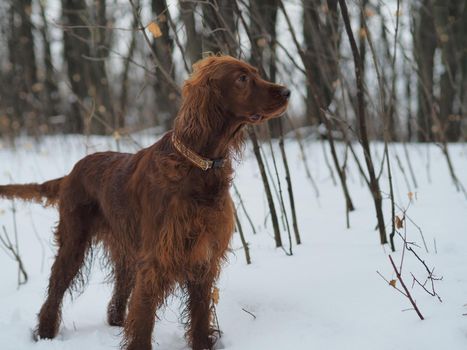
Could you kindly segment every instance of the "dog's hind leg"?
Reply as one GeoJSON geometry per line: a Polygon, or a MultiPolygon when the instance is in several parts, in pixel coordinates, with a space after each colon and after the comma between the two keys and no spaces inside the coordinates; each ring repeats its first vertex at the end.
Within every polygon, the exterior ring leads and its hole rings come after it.
{"type": "Polygon", "coordinates": [[[60,211],[60,220],[57,229],[56,235],[59,247],[57,255],[53,264],[49,281],[48,293],[47,298],[42,307],[38,316],[39,322],[35,336],[39,338],[54,338],[58,332],[60,321],[61,305],[64,294],[71,284],[83,264],[87,250],[90,246],[90,231],[92,219],[92,214],[88,207],[76,208],[72,210],[62,207],[60,211]]]}
{"type": "Polygon", "coordinates": [[[123,326],[128,300],[134,285],[134,272],[132,267],[130,267],[130,263],[124,260],[120,256],[119,260],[115,262],[114,273],[114,289],[113,294],[108,306],[107,313],[107,319],[110,326],[123,326]]]}

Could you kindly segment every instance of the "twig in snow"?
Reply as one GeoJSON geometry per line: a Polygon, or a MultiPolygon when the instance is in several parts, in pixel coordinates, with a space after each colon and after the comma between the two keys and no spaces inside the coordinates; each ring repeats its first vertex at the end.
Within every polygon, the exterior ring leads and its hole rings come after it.
{"type": "Polygon", "coordinates": [[[235,192],[239,200],[239,203],[242,208],[245,215],[251,227],[253,234],[255,234],[257,233],[255,227],[251,218],[245,206],[242,198],[234,182],[233,187],[235,192]]]}
{"type": "Polygon", "coordinates": [[[0,234],[0,241],[1,245],[0,246],[11,259],[15,260],[18,264],[18,289],[22,285],[26,284],[28,280],[28,275],[25,269],[19,250],[16,229],[15,232],[15,243],[13,244],[6,230],[5,226],[2,226],[4,237],[0,234]]]}
{"type": "Polygon", "coordinates": [[[242,307],[242,311],[246,312],[247,313],[253,317],[255,320],[257,318],[254,314],[247,310],[243,308],[242,307]]]}

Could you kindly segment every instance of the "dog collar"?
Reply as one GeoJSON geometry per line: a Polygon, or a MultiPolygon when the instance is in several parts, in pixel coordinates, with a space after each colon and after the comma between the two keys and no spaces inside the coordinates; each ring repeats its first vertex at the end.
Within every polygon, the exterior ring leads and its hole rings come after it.
{"type": "Polygon", "coordinates": [[[212,159],[205,158],[199,155],[195,152],[190,149],[181,142],[175,135],[175,133],[172,133],[172,143],[177,151],[181,154],[192,163],[196,166],[205,171],[212,168],[221,168],[224,166],[225,160],[224,158],[212,159]]]}

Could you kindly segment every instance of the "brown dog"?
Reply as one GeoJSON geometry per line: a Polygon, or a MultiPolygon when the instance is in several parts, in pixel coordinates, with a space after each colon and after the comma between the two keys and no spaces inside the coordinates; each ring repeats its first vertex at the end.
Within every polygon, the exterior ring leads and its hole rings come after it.
{"type": "Polygon", "coordinates": [[[211,322],[211,294],[234,229],[234,209],[229,190],[233,172],[231,162],[232,155],[240,151],[243,139],[243,127],[281,115],[287,107],[290,91],[285,87],[267,82],[259,77],[257,70],[246,63],[228,56],[204,58],[194,66],[194,74],[184,83],[182,106],[176,119],[173,130],[168,132],[155,144],[134,154],[107,152],[93,154],[80,160],[66,177],[38,184],[0,186],[0,196],[40,202],[58,206],[60,217],[55,235],[58,246],[58,251],[51,273],[47,298],[40,311],[37,332],[38,338],[54,338],[59,330],[61,305],[65,291],[76,281],[87,254],[95,243],[102,242],[112,264],[115,285],[113,295],[108,307],[108,321],[110,325],[124,326],[123,348],[134,350],[151,349],[151,337],[157,309],[176,286],[180,286],[187,297],[187,336],[193,350],[211,349],[213,344],[211,322]],[[131,294],[128,314],[125,318],[127,301],[131,294]]]}

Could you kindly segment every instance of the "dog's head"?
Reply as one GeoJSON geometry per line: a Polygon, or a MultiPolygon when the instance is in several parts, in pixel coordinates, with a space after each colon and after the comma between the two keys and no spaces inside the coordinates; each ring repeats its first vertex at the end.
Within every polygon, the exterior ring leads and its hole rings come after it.
{"type": "Polygon", "coordinates": [[[221,134],[225,137],[231,136],[224,134],[235,133],[245,124],[257,124],[272,118],[281,116],[287,108],[290,95],[290,90],[283,86],[269,82],[261,78],[257,69],[246,63],[229,56],[211,56],[201,60],[194,65],[192,75],[185,82],[183,88],[183,100],[181,109],[175,123],[175,129],[187,129],[198,134],[191,137],[202,137],[208,134],[221,134]]]}
{"type": "Polygon", "coordinates": [[[183,92],[184,104],[193,104],[209,115],[211,110],[215,113],[221,111],[225,118],[236,118],[238,122],[255,124],[279,116],[284,113],[287,107],[290,95],[290,90],[283,86],[269,82],[261,78],[257,69],[246,63],[229,56],[211,56],[198,61],[193,67],[193,73],[183,86],[183,92]]]}

